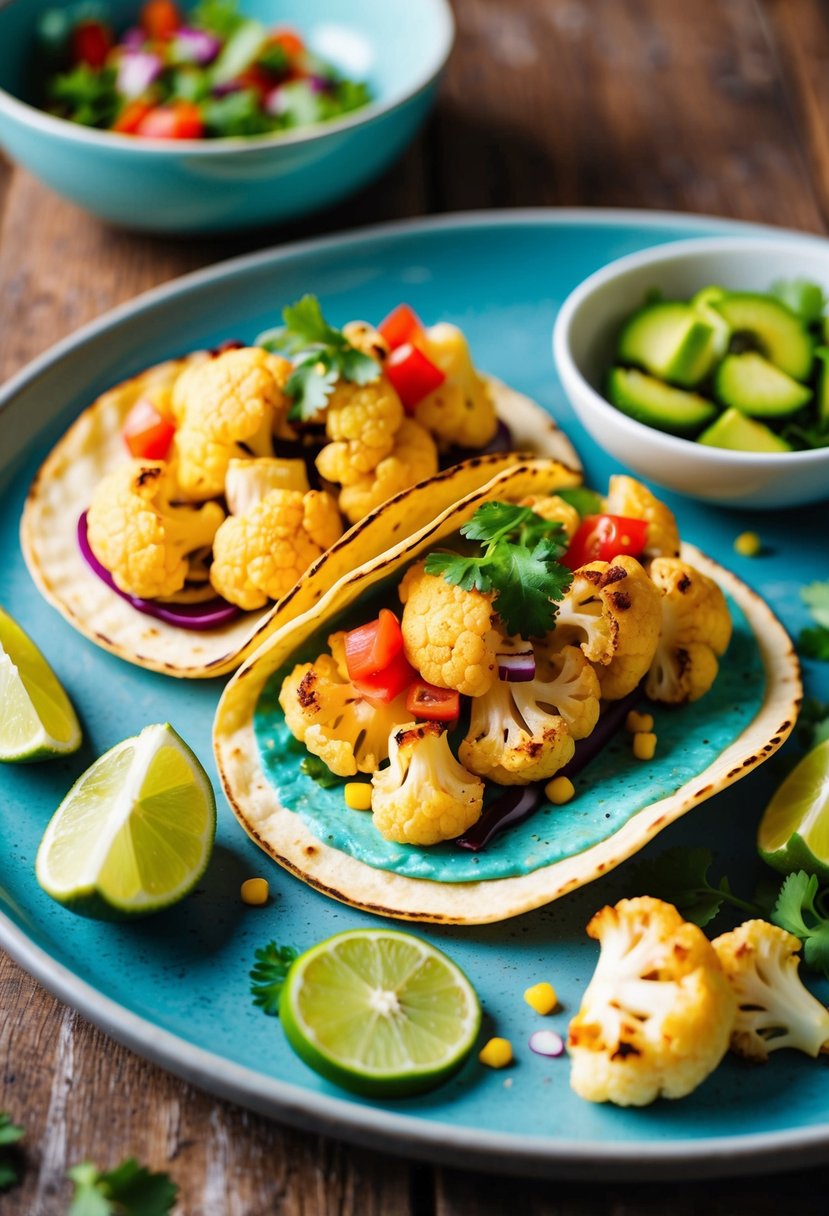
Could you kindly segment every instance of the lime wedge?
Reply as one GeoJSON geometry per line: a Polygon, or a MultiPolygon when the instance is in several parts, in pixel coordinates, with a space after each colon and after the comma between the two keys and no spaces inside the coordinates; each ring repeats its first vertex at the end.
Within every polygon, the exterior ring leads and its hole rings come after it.
{"type": "Polygon", "coordinates": [[[216,823],[215,799],[210,781],[195,755],[169,724],[147,726],[138,736],[123,741],[99,758],[75,783],[49,823],[36,857],[36,877],[43,890],[57,901],[87,915],[103,917],[152,913],[179,900],[193,888],[206,868],[212,848],[216,823]]]}
{"type": "Polygon", "coordinates": [[[783,873],[790,873],[801,869],[816,875],[824,882],[829,882],[829,738],[805,755],[775,792],[764,813],[758,829],[758,849],[765,862],[783,873]]]}
{"type": "Polygon", "coordinates": [[[474,1047],[482,1016],[477,994],[463,973],[446,955],[417,937],[401,932],[379,929],[347,931],[326,940],[301,955],[292,966],[280,998],[280,1018],[291,1046],[310,1067],[342,1087],[367,1096],[407,1096],[433,1088],[459,1068],[474,1047]]]}
{"type": "Polygon", "coordinates": [[[16,622],[0,607],[0,762],[29,762],[68,754],[78,750],[82,738],[80,725],[69,699],[43,655],[16,622]]]}

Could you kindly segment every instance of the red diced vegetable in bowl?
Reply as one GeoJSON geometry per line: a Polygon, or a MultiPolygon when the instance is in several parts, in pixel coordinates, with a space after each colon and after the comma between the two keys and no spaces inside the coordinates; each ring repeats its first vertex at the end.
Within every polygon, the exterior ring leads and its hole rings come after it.
{"type": "Polygon", "coordinates": [[[170,0],[148,0],[141,12],[141,25],[149,37],[153,39],[161,39],[170,37],[177,32],[182,24],[182,18],[177,6],[170,0]]]}

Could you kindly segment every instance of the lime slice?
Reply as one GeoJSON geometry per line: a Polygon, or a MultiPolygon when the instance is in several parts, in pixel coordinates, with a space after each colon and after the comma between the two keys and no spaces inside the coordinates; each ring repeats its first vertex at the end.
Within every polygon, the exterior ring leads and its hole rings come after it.
{"type": "Polygon", "coordinates": [[[280,1018],[290,1044],[305,1063],[339,1086],[367,1096],[405,1096],[431,1089],[457,1070],[472,1050],[480,1027],[481,1012],[477,994],[461,970],[444,954],[421,939],[402,932],[380,929],[347,931],[326,940],[301,955],[292,966],[280,998],[280,1018]]]}
{"type": "Polygon", "coordinates": [[[775,869],[787,874],[801,869],[818,876],[824,882],[829,882],[829,738],[804,756],[775,792],[764,813],[758,831],[758,849],[764,860],[775,869]]]}
{"type": "Polygon", "coordinates": [[[126,739],[99,758],[75,783],[49,823],[36,857],[36,877],[44,891],[58,901],[85,915],[104,917],[151,913],[178,901],[194,887],[206,868],[212,848],[216,823],[215,799],[210,781],[195,755],[169,724],[147,726],[137,737],[126,739]]]}
{"type": "Polygon", "coordinates": [[[82,738],[80,725],[69,699],[43,655],[15,621],[0,607],[0,762],[29,762],[68,754],[78,750],[82,738]]]}

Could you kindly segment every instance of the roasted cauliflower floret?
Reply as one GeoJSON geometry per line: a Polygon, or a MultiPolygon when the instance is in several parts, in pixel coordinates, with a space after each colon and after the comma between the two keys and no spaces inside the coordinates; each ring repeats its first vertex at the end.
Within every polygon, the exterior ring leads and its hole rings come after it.
{"type": "Polygon", "coordinates": [[[381,460],[373,471],[344,487],[339,498],[341,510],[353,524],[398,493],[435,474],[438,469],[438,457],[436,445],[430,433],[412,419],[405,418],[395,437],[391,452],[381,460]]]}
{"type": "Polygon", "coordinates": [[[813,1057],[829,1050],[829,1011],[802,985],[798,973],[800,940],[785,930],[762,920],[751,920],[714,940],[713,946],[736,997],[737,1013],[730,1044],[732,1051],[753,1061],[765,1062],[770,1052],[788,1047],[797,1049],[813,1057]]]}
{"type": "Polygon", "coordinates": [[[678,557],[680,550],[680,539],[675,517],[668,507],[653,495],[646,486],[628,475],[617,474],[610,477],[606,506],[607,513],[633,519],[644,520],[648,525],[644,555],[646,559],[659,556],[678,557]]]}
{"type": "Polygon", "coordinates": [[[427,846],[456,838],[474,824],[481,815],[484,787],[482,781],[467,771],[451,754],[445,729],[437,722],[410,723],[392,732],[388,742],[389,765],[372,777],[372,802],[373,822],[385,839],[401,843],[427,846]]]}
{"type": "Polygon", "coordinates": [[[400,697],[386,705],[370,702],[357,691],[341,671],[335,658],[330,654],[322,654],[315,662],[297,665],[282,683],[279,699],[288,729],[313,754],[319,757],[333,773],[343,777],[353,776],[359,772],[372,774],[387,757],[390,733],[412,717],[405,707],[405,696],[400,697]]]}
{"type": "Polygon", "coordinates": [[[298,491],[305,493],[310,489],[305,462],[299,459],[264,458],[231,459],[225,481],[225,497],[229,513],[234,515],[243,514],[257,503],[269,492],[277,489],[298,491]]]}
{"type": "Polygon", "coordinates": [[[577,569],[569,590],[561,602],[551,643],[557,649],[566,644],[578,644],[589,660],[596,665],[603,698],[611,700],[620,699],[635,688],[650,667],[658,644],[661,624],[660,605],[661,594],[639,563],[632,557],[623,554],[611,562],[595,561],[577,569]]]}
{"type": "Polygon", "coordinates": [[[663,592],[661,603],[661,633],[645,685],[646,693],[652,700],[676,704],[697,700],[709,690],[718,672],[718,659],[726,650],[731,638],[732,624],[725,597],[715,582],[679,558],[657,558],[651,563],[650,576],[655,586],[663,592]]]}
{"type": "Polygon", "coordinates": [[[404,607],[401,623],[406,657],[426,681],[443,688],[454,689],[465,695],[478,697],[488,692],[498,677],[497,653],[501,636],[496,627],[497,618],[492,606],[492,597],[475,590],[465,590],[449,583],[443,577],[426,574],[423,562],[417,562],[407,571],[399,586],[399,595],[404,607]]]}
{"type": "Polygon", "coordinates": [[[531,507],[533,511],[546,521],[561,523],[568,540],[572,539],[579,527],[581,521],[578,510],[563,498],[557,495],[530,495],[522,499],[519,505],[531,507]]]}
{"type": "Polygon", "coordinates": [[[693,1091],[715,1068],[727,1050],[736,1011],[736,1000],[714,950],[698,926],[685,922],[673,906],[649,897],[638,897],[602,909],[591,919],[586,932],[601,943],[601,951],[596,969],[569,1030],[568,1048],[572,1063],[571,1084],[576,1093],[590,1101],[643,1106],[660,1096],[677,1099],[693,1091]]]}
{"type": "Polygon", "coordinates": [[[282,389],[291,366],[286,361],[259,348],[243,348],[228,351],[184,370],[173,387],[172,408],[177,425],[173,446],[180,489],[187,498],[198,501],[222,495],[229,463],[232,458],[273,456],[273,436],[275,432],[285,433],[288,402],[282,389]]]}
{"type": "Polygon", "coordinates": [[[457,446],[479,448],[489,443],[497,430],[497,417],[488,386],[474,368],[466,338],[455,325],[441,323],[429,328],[423,347],[424,353],[447,376],[442,384],[418,403],[415,413],[416,420],[434,435],[441,447],[457,446]]]}
{"type": "Polygon", "coordinates": [[[385,362],[389,355],[390,349],[386,340],[380,332],[368,322],[357,320],[346,323],[343,329],[343,334],[349,344],[362,353],[373,358],[381,365],[385,362]]]}
{"type": "Polygon", "coordinates": [[[395,390],[384,376],[363,386],[344,380],[339,380],[329,400],[326,415],[326,434],[331,441],[319,453],[316,463],[320,475],[327,480],[349,486],[356,484],[373,471],[392,451],[404,417],[403,406],[395,390]]]}
{"type": "Polygon", "coordinates": [[[88,542],[96,558],[110,573],[119,589],[131,595],[146,599],[170,597],[181,590],[188,576],[188,555],[211,545],[226,514],[217,503],[208,503],[199,508],[169,505],[178,491],[172,469],[163,462],[150,462],[135,459],[121,464],[103,478],[95,489],[87,515],[88,542]]]}
{"type": "Polygon", "coordinates": [[[215,534],[210,578],[213,587],[221,596],[245,610],[254,610],[285,595],[317,558],[339,538],[344,530],[335,499],[326,492],[316,491],[272,490],[244,513],[228,517],[215,534]]]}

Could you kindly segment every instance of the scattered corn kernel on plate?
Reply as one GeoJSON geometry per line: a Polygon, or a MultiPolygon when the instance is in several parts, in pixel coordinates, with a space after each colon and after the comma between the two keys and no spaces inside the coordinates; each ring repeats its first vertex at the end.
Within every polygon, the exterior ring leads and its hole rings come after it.
{"type": "MultiPolygon", "coordinates": [[[[344,905],[277,868],[245,834],[221,796],[213,860],[192,896],[142,923],[115,924],[82,919],[50,900],[35,883],[34,858],[46,824],[73,781],[103,752],[152,721],[167,721],[186,738],[221,792],[211,746],[211,728],[223,680],[176,680],[128,664],[82,637],[40,596],[23,563],[17,532],[28,485],[48,452],[83,406],[109,387],[185,350],[216,345],[228,336],[228,317],[245,342],[271,324],[278,301],[299,298],[311,283],[336,324],[354,316],[380,316],[404,298],[421,314],[460,324],[491,373],[540,404],[559,422],[585,462],[585,483],[605,487],[615,467],[576,425],[549,361],[549,335],[559,304],[577,283],[608,260],[648,246],[685,237],[756,229],[680,216],[564,212],[485,215],[397,226],[270,252],[218,267],[147,295],[63,344],[11,383],[3,396],[2,531],[7,558],[0,576],[0,600],[43,651],[78,709],[85,740],[79,751],[44,765],[0,768],[0,943],[48,988],[130,1047],[206,1088],[284,1120],[392,1151],[475,1167],[557,1176],[589,1176],[599,1164],[607,1176],[652,1178],[785,1168],[826,1158],[829,1128],[824,1067],[801,1054],[780,1052],[766,1067],[750,1069],[731,1057],[688,1098],[634,1110],[582,1101],[570,1089],[568,1059],[559,1050],[598,957],[584,927],[599,907],[636,894],[627,863],[555,902],[488,925],[420,924],[413,931],[446,952],[475,986],[485,1014],[477,1051],[440,1089],[408,1099],[367,1099],[345,1093],[295,1057],[278,1026],[251,1001],[249,975],[255,951],[271,940],[302,951],[337,932],[387,923],[366,911],[344,905]],[[258,876],[270,884],[265,904],[258,885],[240,897],[242,883],[258,876]],[[490,1064],[477,1059],[492,1039],[490,1064]]],[[[748,626],[737,631],[748,647],[759,629],[768,649],[741,680],[737,671],[717,714],[753,719],[763,672],[786,662],[784,634],[771,630],[755,591],[793,635],[807,622],[798,589],[812,578],[825,537],[818,512],[807,510],[740,515],[665,495],[680,522],[683,539],[736,576],[723,586],[748,626]],[[734,541],[750,525],[763,539],[761,556],[735,551],[734,541]]],[[[757,822],[784,770],[782,756],[757,766],[758,755],[785,733],[785,713],[741,762],[752,771],[669,826],[641,853],[646,859],[677,843],[711,847],[723,869],[749,891],[763,872],[754,845],[757,822]]],[[[682,713],[660,710],[636,732],[657,737],[655,757],[624,757],[641,799],[670,743],[691,735],[711,751],[703,698],[690,731],[682,731],[682,713]]],[[[612,788],[594,802],[582,789],[575,799],[551,807],[545,826],[561,813],[582,850],[617,811],[612,788]]],[[[826,676],[815,663],[809,689],[828,699],[826,676]]]]}

